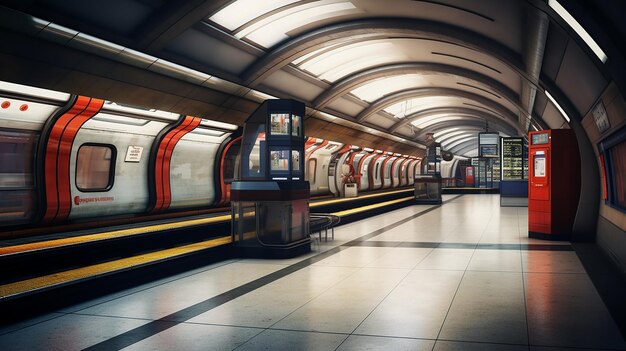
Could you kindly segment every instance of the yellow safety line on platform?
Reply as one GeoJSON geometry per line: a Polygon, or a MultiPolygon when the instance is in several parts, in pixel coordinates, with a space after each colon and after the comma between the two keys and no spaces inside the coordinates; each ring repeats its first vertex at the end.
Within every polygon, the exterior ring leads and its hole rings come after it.
{"type": "Polygon", "coordinates": [[[51,287],[91,277],[94,277],[133,267],[156,262],[166,259],[217,246],[231,243],[231,236],[226,236],[206,241],[140,255],[122,259],[79,268],[34,278],[16,282],[0,286],[0,299],[27,292],[39,289],[51,287]]]}
{"type": "Polygon", "coordinates": [[[207,224],[224,221],[230,221],[231,215],[225,215],[184,221],[145,226],[141,227],[117,230],[94,234],[56,239],[4,247],[0,247],[0,256],[4,255],[27,252],[60,247],[76,244],[121,237],[153,232],[177,229],[190,226],[207,224]]]}
{"type": "Polygon", "coordinates": [[[410,189],[406,189],[393,191],[382,193],[364,195],[352,198],[341,198],[323,201],[310,203],[309,207],[314,207],[331,204],[351,201],[364,199],[381,196],[400,193],[407,192],[412,192],[415,190],[412,188],[410,189]]]}
{"type": "Polygon", "coordinates": [[[332,213],[332,215],[341,216],[349,215],[373,209],[390,205],[409,200],[414,199],[414,196],[411,196],[379,203],[360,207],[352,209],[332,213]]]}

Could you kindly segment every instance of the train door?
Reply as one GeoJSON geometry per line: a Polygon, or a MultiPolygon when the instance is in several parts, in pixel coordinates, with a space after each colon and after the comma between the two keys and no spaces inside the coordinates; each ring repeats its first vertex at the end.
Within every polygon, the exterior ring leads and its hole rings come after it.
{"type": "Polygon", "coordinates": [[[407,158],[402,161],[400,167],[400,186],[406,186],[408,183],[408,177],[407,172],[408,168],[407,166],[410,160],[410,159],[407,158]]]}
{"type": "Polygon", "coordinates": [[[400,184],[400,166],[401,162],[403,159],[399,157],[398,157],[393,161],[392,168],[391,179],[392,183],[392,187],[398,187],[400,184]]]}
{"type": "Polygon", "coordinates": [[[387,158],[386,158],[382,166],[383,168],[382,173],[382,188],[384,189],[393,187],[392,186],[392,166],[395,161],[398,157],[391,156],[387,158]]]}
{"type": "Polygon", "coordinates": [[[371,163],[370,172],[370,190],[374,190],[382,188],[382,171],[381,173],[382,165],[384,160],[387,156],[382,154],[382,151],[376,155],[371,163]]]}
{"type": "Polygon", "coordinates": [[[368,155],[362,159],[362,165],[360,168],[361,176],[360,189],[364,190],[368,190],[370,187],[370,173],[369,169],[371,164],[372,166],[372,161],[376,155],[377,154],[370,154],[368,155]]]}

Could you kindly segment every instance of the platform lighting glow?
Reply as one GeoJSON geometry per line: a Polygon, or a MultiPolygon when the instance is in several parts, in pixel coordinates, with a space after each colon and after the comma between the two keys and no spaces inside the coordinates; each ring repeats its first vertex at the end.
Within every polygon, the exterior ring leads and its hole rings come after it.
{"type": "Polygon", "coordinates": [[[340,43],[335,43],[319,49],[317,49],[304,55],[299,57],[293,61],[292,60],[292,64],[297,65],[299,65],[313,58],[323,54],[331,51],[338,47],[341,47],[344,43],[342,42],[338,42],[340,43]]]}
{"type": "Polygon", "coordinates": [[[103,106],[102,111],[107,111],[135,115],[158,119],[162,120],[175,121],[180,118],[180,114],[160,110],[152,109],[146,109],[136,108],[128,106],[120,105],[110,101],[105,101],[105,103],[103,106]]]}
{"type": "Polygon", "coordinates": [[[333,82],[352,73],[359,71],[366,68],[393,61],[401,61],[407,58],[396,50],[394,44],[387,42],[376,41],[371,43],[358,43],[349,45],[324,52],[302,63],[299,67],[313,74],[326,81],[333,82]]]}
{"type": "Polygon", "coordinates": [[[51,100],[60,102],[64,102],[69,100],[70,94],[64,93],[59,92],[51,90],[33,87],[8,82],[0,81],[0,91],[13,92],[17,92],[24,95],[39,97],[51,100]]]}
{"type": "Polygon", "coordinates": [[[458,140],[453,143],[446,146],[445,147],[446,149],[451,150],[456,147],[462,144],[467,143],[475,139],[475,142],[478,143],[478,137],[476,136],[472,136],[474,137],[470,137],[458,140]]]}
{"type": "Polygon", "coordinates": [[[382,97],[391,93],[409,89],[414,89],[428,86],[429,82],[425,79],[423,75],[415,74],[403,74],[405,75],[400,75],[382,78],[373,81],[363,85],[351,91],[351,93],[360,99],[367,102],[372,102],[381,98],[382,97]]]}
{"type": "Polygon", "coordinates": [[[444,105],[449,105],[454,98],[443,96],[428,96],[424,97],[421,97],[408,100],[392,105],[384,109],[387,112],[393,115],[397,118],[403,118],[419,111],[444,105]]]}
{"type": "Polygon", "coordinates": [[[153,65],[160,65],[168,68],[176,72],[178,72],[186,76],[192,77],[200,80],[205,81],[211,78],[211,76],[205,73],[197,71],[187,67],[173,63],[172,62],[160,59],[156,59],[158,60],[153,65]]]}
{"type": "Polygon", "coordinates": [[[412,121],[411,124],[417,127],[422,129],[436,123],[446,121],[462,120],[467,118],[456,116],[451,116],[447,114],[436,114],[438,115],[433,115],[425,117],[420,118],[412,121]]]}
{"type": "Polygon", "coordinates": [[[564,118],[568,123],[570,122],[570,118],[569,117],[562,108],[547,90],[545,90],[545,93],[548,98],[555,106],[562,115],[564,118]]]}
{"type": "Polygon", "coordinates": [[[319,112],[319,113],[321,116],[327,118],[325,119],[335,120],[339,118],[335,116],[324,112],[319,112]]]}
{"type": "Polygon", "coordinates": [[[225,7],[208,19],[232,31],[249,22],[269,12],[298,1],[299,0],[238,0],[225,7]]]}
{"type": "Polygon", "coordinates": [[[433,136],[437,142],[442,142],[442,141],[454,136],[467,133],[467,130],[458,130],[460,131],[451,132],[444,135],[442,134],[437,135],[437,133],[433,134],[433,136]]]}
{"type": "Polygon", "coordinates": [[[475,136],[476,136],[477,133],[464,133],[464,134],[449,138],[440,142],[442,145],[446,147],[456,141],[470,137],[475,136]]]}
{"type": "Polygon", "coordinates": [[[462,128],[458,128],[454,127],[456,128],[447,128],[439,131],[433,134],[433,137],[436,138],[439,136],[440,136],[449,132],[456,131],[462,130],[460,129],[462,128]]]}
{"type": "Polygon", "coordinates": [[[581,38],[590,48],[599,59],[604,63],[607,61],[608,57],[596,42],[589,34],[571,14],[560,4],[555,0],[549,0],[548,5],[570,26],[581,38]]]}
{"type": "Polygon", "coordinates": [[[322,0],[290,8],[262,19],[247,26],[234,34],[238,38],[247,38],[264,47],[268,48],[288,38],[287,33],[293,30],[317,21],[339,16],[349,13],[352,10],[356,10],[356,8],[350,1],[334,2],[322,0]]]}
{"type": "Polygon", "coordinates": [[[238,126],[233,124],[222,122],[204,119],[203,119],[200,124],[200,125],[212,128],[214,128],[226,130],[235,130],[239,127],[238,126]]]}

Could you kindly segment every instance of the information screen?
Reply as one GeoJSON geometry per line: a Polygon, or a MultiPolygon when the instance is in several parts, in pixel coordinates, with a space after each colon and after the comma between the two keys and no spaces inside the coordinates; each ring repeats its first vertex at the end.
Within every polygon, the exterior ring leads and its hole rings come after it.
{"type": "Polygon", "coordinates": [[[533,145],[544,144],[548,144],[549,138],[549,137],[548,133],[539,133],[535,134],[532,134],[531,139],[531,144],[533,145]]]}
{"type": "Polygon", "coordinates": [[[479,133],[479,157],[498,157],[499,153],[499,145],[500,137],[498,133],[479,133]]]}
{"type": "Polygon", "coordinates": [[[502,180],[519,180],[524,179],[523,170],[523,160],[524,154],[523,139],[519,138],[502,138],[502,156],[501,160],[502,172],[502,180]]]}
{"type": "Polygon", "coordinates": [[[498,155],[498,146],[497,144],[495,145],[480,145],[480,156],[483,157],[497,157],[498,155]]]}

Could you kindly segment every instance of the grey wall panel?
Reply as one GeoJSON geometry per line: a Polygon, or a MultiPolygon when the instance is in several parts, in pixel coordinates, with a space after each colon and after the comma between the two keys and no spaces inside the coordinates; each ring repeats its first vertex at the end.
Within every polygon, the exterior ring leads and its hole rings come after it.
{"type": "Polygon", "coordinates": [[[569,99],[575,106],[581,116],[584,116],[605,89],[608,83],[604,77],[591,60],[596,58],[592,58],[586,55],[575,42],[569,41],[556,81],[555,81],[559,88],[567,95],[569,99]]]}
{"type": "Polygon", "coordinates": [[[626,275],[626,232],[622,230],[603,217],[601,215],[598,220],[598,226],[597,243],[608,255],[626,275]]]}

